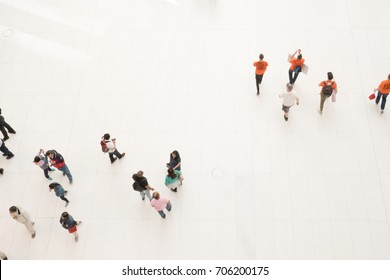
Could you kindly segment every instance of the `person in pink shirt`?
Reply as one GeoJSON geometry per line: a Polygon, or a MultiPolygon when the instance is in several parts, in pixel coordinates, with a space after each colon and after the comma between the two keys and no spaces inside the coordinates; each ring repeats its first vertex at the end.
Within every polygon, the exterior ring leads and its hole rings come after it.
{"type": "Polygon", "coordinates": [[[160,195],[158,192],[154,192],[152,197],[154,198],[151,201],[151,206],[155,208],[157,210],[161,217],[165,219],[166,216],[163,210],[166,208],[169,211],[171,211],[172,205],[168,199],[160,197],[160,195]]]}

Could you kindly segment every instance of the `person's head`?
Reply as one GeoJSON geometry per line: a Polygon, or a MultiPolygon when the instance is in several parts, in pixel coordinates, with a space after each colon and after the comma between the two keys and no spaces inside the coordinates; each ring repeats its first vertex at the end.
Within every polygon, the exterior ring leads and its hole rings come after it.
{"type": "Polygon", "coordinates": [[[333,76],[332,72],[328,72],[327,74],[328,80],[332,80],[333,78],[333,76]]]}
{"type": "Polygon", "coordinates": [[[107,133],[106,134],[105,133],[103,137],[104,139],[105,140],[109,140],[110,139],[110,135],[111,134],[107,133]]]}
{"type": "Polygon", "coordinates": [[[173,179],[176,177],[176,176],[173,169],[171,168],[170,168],[166,171],[168,172],[168,176],[173,179]]]}
{"type": "Polygon", "coordinates": [[[152,197],[157,200],[161,197],[160,196],[159,192],[154,192],[152,196],[152,197]]]}
{"type": "Polygon", "coordinates": [[[11,206],[9,209],[9,213],[16,213],[18,210],[19,209],[15,206],[11,206]]]}
{"type": "Polygon", "coordinates": [[[137,177],[143,177],[143,173],[144,175],[143,171],[139,171],[136,173],[137,177]]]}
{"type": "Polygon", "coordinates": [[[57,183],[52,183],[48,185],[50,186],[49,187],[50,189],[54,189],[56,187],[57,183]]]}
{"type": "Polygon", "coordinates": [[[39,163],[41,161],[40,157],[36,156],[35,157],[33,162],[35,163],[39,163]]]}
{"type": "Polygon", "coordinates": [[[53,150],[49,150],[47,153],[47,156],[51,159],[55,158],[54,157],[54,151],[53,150]]]}
{"type": "Polygon", "coordinates": [[[299,59],[302,59],[302,54],[300,54],[296,57],[299,59]]]}
{"type": "Polygon", "coordinates": [[[68,212],[64,212],[61,214],[61,218],[66,219],[69,217],[69,216],[68,212]]]}
{"type": "Polygon", "coordinates": [[[289,83],[287,83],[286,86],[287,91],[290,92],[292,91],[293,87],[293,85],[289,83]]]}
{"type": "Polygon", "coordinates": [[[175,150],[171,153],[171,157],[175,159],[180,157],[179,152],[176,150],[175,150]]]}
{"type": "Polygon", "coordinates": [[[264,59],[264,55],[262,54],[260,54],[259,57],[260,60],[263,60],[264,59]]]}

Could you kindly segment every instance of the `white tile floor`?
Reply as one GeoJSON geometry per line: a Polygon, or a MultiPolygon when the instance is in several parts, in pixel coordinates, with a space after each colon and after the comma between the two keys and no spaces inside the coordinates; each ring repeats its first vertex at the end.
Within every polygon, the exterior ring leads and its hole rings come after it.
{"type": "Polygon", "coordinates": [[[0,250],[5,251],[11,259],[390,259],[390,173],[388,166],[390,155],[390,107],[381,116],[377,107],[367,97],[390,72],[389,0],[268,1],[253,0],[0,0],[0,106],[6,119],[18,132],[5,143],[17,155],[11,160],[0,159],[6,173],[0,178],[0,250]],[[72,187],[57,170],[52,176],[69,190],[70,205],[66,210],[83,222],[79,229],[81,242],[75,243],[58,221],[65,204],[48,191],[48,182],[32,160],[39,148],[54,148],[63,154],[74,176],[72,187]],[[296,85],[302,104],[292,108],[288,124],[283,119],[279,95],[287,81],[287,54],[300,47],[310,69],[309,75],[299,75],[296,85]],[[131,173],[143,169],[149,182],[174,204],[165,221],[131,189],[131,173]],[[185,183],[178,193],[171,193],[164,187],[165,165],[173,149],[181,151],[185,183]],[[328,71],[332,71],[339,86],[337,103],[326,102],[322,117],[316,112],[319,106],[318,83],[325,78],[328,71]],[[117,137],[119,150],[127,153],[126,158],[112,165],[100,150],[99,139],[106,131],[117,137]],[[24,227],[9,218],[8,207],[18,205],[29,211],[36,223],[37,237],[32,241],[24,227]],[[256,97],[253,64],[261,51],[270,65],[264,77],[261,96],[256,97]]]}

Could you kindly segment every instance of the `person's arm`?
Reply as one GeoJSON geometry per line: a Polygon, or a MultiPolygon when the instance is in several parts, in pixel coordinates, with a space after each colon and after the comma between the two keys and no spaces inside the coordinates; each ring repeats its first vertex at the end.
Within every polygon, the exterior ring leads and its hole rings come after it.
{"type": "Polygon", "coordinates": [[[178,168],[181,164],[181,160],[179,163],[178,161],[178,164],[173,168],[174,170],[178,168]]]}
{"type": "Polygon", "coordinates": [[[145,186],[146,189],[154,191],[155,189],[148,185],[145,186]]]}

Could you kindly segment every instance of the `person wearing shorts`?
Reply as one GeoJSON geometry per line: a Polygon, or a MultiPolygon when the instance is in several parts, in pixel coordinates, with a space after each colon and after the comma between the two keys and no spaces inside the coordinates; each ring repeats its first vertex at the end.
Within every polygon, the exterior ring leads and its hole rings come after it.
{"type": "Polygon", "coordinates": [[[289,82],[286,86],[286,91],[279,95],[280,98],[283,98],[282,109],[284,112],[284,117],[285,121],[288,121],[288,117],[289,111],[292,106],[296,104],[299,105],[299,99],[296,93],[293,89],[293,87],[289,82]]]}

